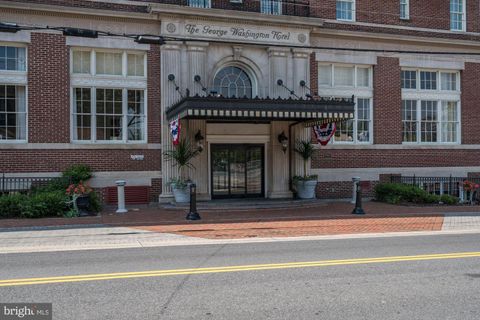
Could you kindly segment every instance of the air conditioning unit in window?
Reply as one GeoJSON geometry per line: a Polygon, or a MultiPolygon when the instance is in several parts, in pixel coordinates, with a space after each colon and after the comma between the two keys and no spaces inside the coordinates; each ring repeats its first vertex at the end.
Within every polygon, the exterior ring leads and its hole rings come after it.
{"type": "Polygon", "coordinates": [[[241,4],[243,3],[243,0],[230,0],[230,3],[241,4]]]}

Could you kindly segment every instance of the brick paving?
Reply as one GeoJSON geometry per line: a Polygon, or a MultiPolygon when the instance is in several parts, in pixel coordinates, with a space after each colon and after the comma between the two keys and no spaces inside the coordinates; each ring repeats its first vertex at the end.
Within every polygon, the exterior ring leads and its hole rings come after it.
{"type": "Polygon", "coordinates": [[[212,239],[270,237],[284,237],[318,235],[415,231],[429,231],[442,230],[445,214],[464,213],[475,215],[480,208],[475,206],[435,206],[429,207],[407,206],[397,206],[374,202],[364,202],[364,208],[367,214],[363,216],[356,216],[351,214],[354,205],[346,202],[318,202],[318,206],[260,209],[241,209],[229,210],[220,208],[214,209],[203,209],[199,211],[202,217],[201,221],[190,222],[185,220],[186,211],[182,209],[150,208],[140,208],[121,215],[115,214],[113,209],[106,210],[100,215],[96,217],[72,218],[18,219],[10,219],[0,220],[0,230],[37,227],[59,227],[68,226],[78,228],[89,226],[132,227],[143,230],[161,233],[169,233],[207,239],[212,239]]]}

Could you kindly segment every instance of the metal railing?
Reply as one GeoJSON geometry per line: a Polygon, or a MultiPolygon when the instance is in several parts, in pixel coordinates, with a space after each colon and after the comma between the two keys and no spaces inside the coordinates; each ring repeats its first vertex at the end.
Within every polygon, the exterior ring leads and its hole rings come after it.
{"type": "MultiPolygon", "coordinates": [[[[454,177],[450,175],[449,177],[423,177],[413,175],[415,176],[391,176],[391,183],[399,183],[417,186],[430,193],[440,195],[447,194],[458,197],[462,200],[465,200],[466,194],[463,187],[465,181],[469,181],[480,185],[480,178],[460,177],[454,177]]],[[[476,199],[478,196],[478,192],[474,190],[476,199]]]]}
{"type": "Polygon", "coordinates": [[[46,186],[50,182],[59,178],[51,177],[7,177],[4,172],[0,177],[0,195],[4,194],[21,193],[29,193],[34,189],[39,187],[46,186]]]}
{"type": "Polygon", "coordinates": [[[254,12],[258,12],[266,14],[277,15],[286,15],[306,17],[310,16],[310,0],[231,0],[227,1],[205,0],[157,0],[157,2],[161,3],[192,7],[197,8],[207,8],[231,10],[254,12]]]}

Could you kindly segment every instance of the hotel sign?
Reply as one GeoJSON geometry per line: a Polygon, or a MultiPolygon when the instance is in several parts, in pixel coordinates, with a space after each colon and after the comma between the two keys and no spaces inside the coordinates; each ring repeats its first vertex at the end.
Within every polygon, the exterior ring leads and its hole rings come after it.
{"type": "Polygon", "coordinates": [[[277,44],[304,46],[309,45],[309,31],[304,29],[284,28],[268,27],[248,25],[231,25],[226,23],[222,24],[205,23],[204,21],[186,21],[182,22],[174,21],[162,21],[162,36],[176,37],[188,40],[196,40],[198,39],[219,41],[242,42],[277,44]]]}

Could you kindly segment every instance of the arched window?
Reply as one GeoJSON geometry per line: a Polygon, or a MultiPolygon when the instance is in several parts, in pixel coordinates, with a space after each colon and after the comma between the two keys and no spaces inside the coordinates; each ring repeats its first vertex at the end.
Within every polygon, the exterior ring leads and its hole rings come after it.
{"type": "Polygon", "coordinates": [[[215,91],[225,97],[243,97],[252,98],[252,82],[250,78],[245,71],[237,67],[233,66],[229,66],[222,69],[218,72],[214,79],[213,85],[215,91]]]}

